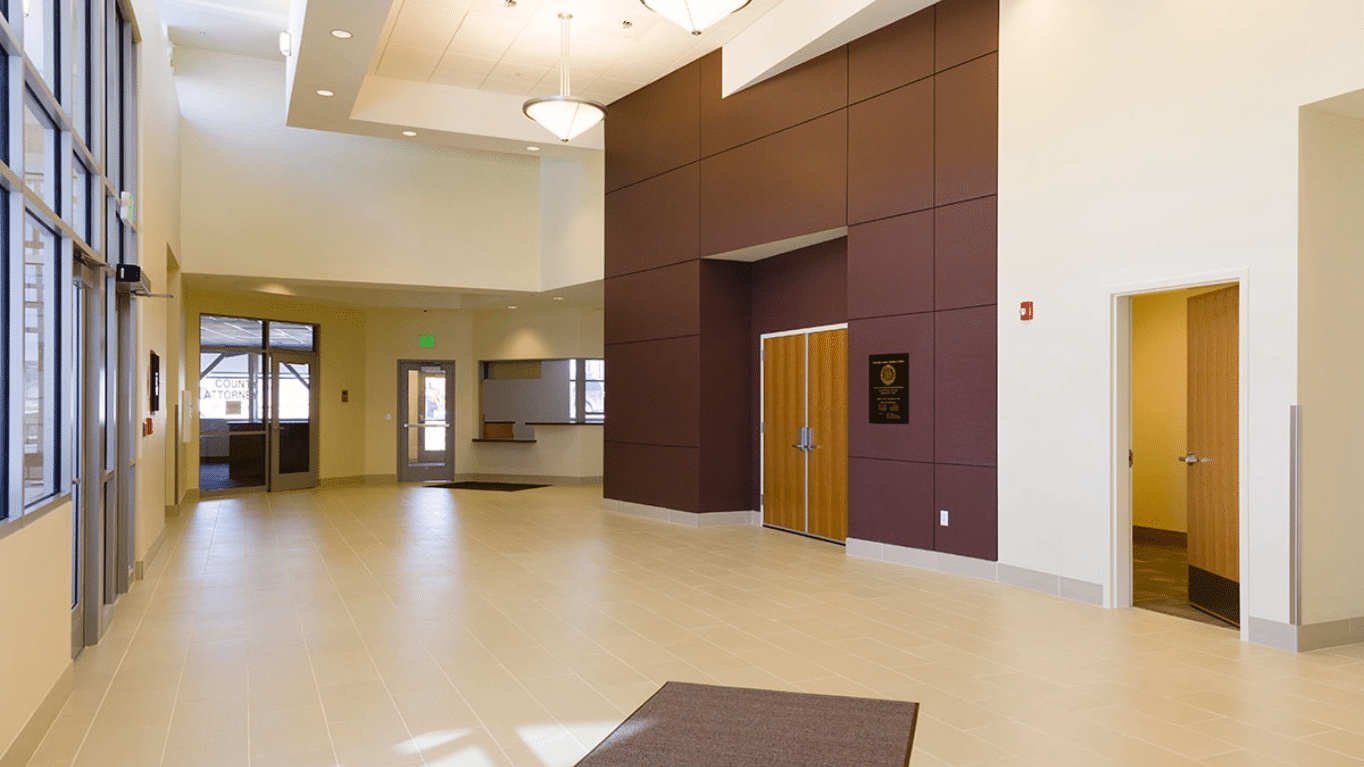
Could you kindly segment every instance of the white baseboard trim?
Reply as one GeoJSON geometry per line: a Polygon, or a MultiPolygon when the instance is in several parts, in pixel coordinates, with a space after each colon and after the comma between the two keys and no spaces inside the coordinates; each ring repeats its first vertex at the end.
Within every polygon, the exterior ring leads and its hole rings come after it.
{"type": "Polygon", "coordinates": [[[1350,618],[1298,626],[1251,616],[1247,620],[1248,638],[1250,642],[1294,653],[1304,652],[1364,642],[1364,617],[1350,618]]]}
{"type": "Polygon", "coordinates": [[[925,550],[872,541],[849,538],[846,543],[846,554],[850,556],[931,570],[996,582],[1098,606],[1103,605],[1103,590],[1101,585],[1005,564],[946,553],[925,550]]]}
{"type": "Polygon", "coordinates": [[[28,763],[62,710],[74,686],[74,666],[69,663],[22,729],[0,757],[0,767],[22,767],[28,763]]]}
{"type": "Polygon", "coordinates": [[[696,513],[612,499],[603,499],[603,507],[609,511],[691,527],[746,526],[761,525],[761,513],[747,510],[723,512],[696,513]]]}

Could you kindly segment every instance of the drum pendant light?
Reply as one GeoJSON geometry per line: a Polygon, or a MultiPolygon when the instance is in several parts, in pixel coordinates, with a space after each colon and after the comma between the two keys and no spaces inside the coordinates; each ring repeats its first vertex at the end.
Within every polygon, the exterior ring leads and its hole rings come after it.
{"type": "Polygon", "coordinates": [[[641,0],[642,4],[647,8],[695,35],[699,35],[705,30],[727,16],[747,6],[750,0],[641,0]]]}
{"type": "Polygon", "coordinates": [[[569,57],[569,23],[573,15],[562,13],[557,16],[561,21],[560,95],[531,98],[523,106],[524,115],[540,124],[565,143],[580,135],[602,121],[606,114],[606,107],[592,100],[572,97],[570,93],[569,57]]]}

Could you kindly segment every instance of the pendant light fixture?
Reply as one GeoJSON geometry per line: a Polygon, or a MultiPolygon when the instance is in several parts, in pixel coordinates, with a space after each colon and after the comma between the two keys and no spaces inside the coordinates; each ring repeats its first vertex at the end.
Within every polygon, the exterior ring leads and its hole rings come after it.
{"type": "Polygon", "coordinates": [[[640,0],[645,7],[695,35],[699,35],[705,30],[727,16],[741,9],[749,4],[750,0],[640,0]]]}
{"type": "Polygon", "coordinates": [[[606,114],[606,107],[592,100],[572,97],[570,93],[569,57],[569,23],[573,15],[562,13],[557,16],[561,21],[560,95],[531,98],[523,106],[524,113],[566,143],[601,122],[606,114]]]}

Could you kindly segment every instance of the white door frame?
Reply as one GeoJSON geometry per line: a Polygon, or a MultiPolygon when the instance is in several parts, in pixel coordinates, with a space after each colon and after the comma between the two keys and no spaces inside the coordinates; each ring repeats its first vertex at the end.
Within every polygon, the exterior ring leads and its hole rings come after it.
{"type": "Polygon", "coordinates": [[[1173,277],[1111,287],[1108,292],[1111,308],[1112,393],[1111,428],[1113,439],[1111,450],[1110,576],[1104,606],[1117,608],[1132,607],[1133,569],[1131,532],[1133,524],[1132,493],[1132,472],[1128,464],[1128,453],[1132,444],[1132,297],[1144,294],[1225,284],[1237,284],[1240,290],[1238,332],[1238,497],[1239,581],[1242,616],[1240,632],[1243,640],[1248,640],[1249,578],[1249,407],[1249,270],[1230,270],[1178,277],[1173,277]]]}
{"type": "MultiPolygon", "coordinates": [[[[804,420],[808,425],[809,417],[809,394],[808,387],[809,369],[808,338],[809,334],[848,328],[848,322],[760,334],[757,352],[757,364],[759,376],[759,406],[757,414],[760,426],[758,435],[759,457],[759,483],[760,501],[759,506],[760,526],[765,526],[765,473],[765,382],[764,343],[766,339],[802,335],[807,336],[805,361],[806,371],[805,411],[804,420]]],[[[808,454],[806,460],[807,464],[805,496],[805,528],[808,535],[809,490],[808,483],[808,454]]]]}

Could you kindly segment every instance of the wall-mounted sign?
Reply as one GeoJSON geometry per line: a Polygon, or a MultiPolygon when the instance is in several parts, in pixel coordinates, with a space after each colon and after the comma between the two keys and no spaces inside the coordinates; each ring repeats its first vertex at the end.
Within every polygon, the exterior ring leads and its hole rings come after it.
{"type": "Polygon", "coordinates": [[[908,416],[908,353],[873,355],[869,357],[869,424],[906,424],[908,416]]]}

